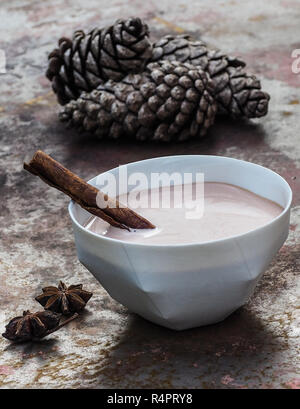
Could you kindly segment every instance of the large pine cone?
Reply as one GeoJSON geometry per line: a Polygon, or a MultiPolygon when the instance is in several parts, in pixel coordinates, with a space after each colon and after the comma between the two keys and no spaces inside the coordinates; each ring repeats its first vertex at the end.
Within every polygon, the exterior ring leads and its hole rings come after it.
{"type": "Polygon", "coordinates": [[[131,18],[127,20],[117,20],[114,25],[107,28],[93,30],[86,35],[83,31],[76,31],[73,36],[72,40],[63,37],[58,42],[59,48],[54,49],[49,55],[49,62],[46,74],[47,78],[52,82],[52,87],[57,96],[59,103],[63,105],[73,99],[77,99],[83,91],[90,91],[96,88],[100,84],[109,79],[118,81],[129,73],[142,71],[147,61],[151,57],[152,47],[148,39],[148,26],[142,22],[139,18],[131,18]]]}
{"type": "Polygon", "coordinates": [[[151,61],[165,60],[186,62],[200,67],[208,73],[212,79],[215,89],[215,97],[218,103],[218,113],[225,114],[229,114],[235,117],[242,116],[250,118],[259,117],[266,115],[268,111],[268,103],[270,96],[261,90],[261,85],[259,80],[253,75],[249,75],[243,68],[246,64],[242,60],[227,55],[218,50],[208,49],[207,45],[201,41],[194,41],[187,35],[176,35],[178,36],[167,35],[154,44],[152,57],[151,61]]]}
{"type": "Polygon", "coordinates": [[[162,61],[147,65],[144,72],[139,74],[130,74],[119,82],[109,81],[90,93],[82,93],[79,99],[70,102],[65,106],[60,114],[60,120],[68,122],[70,126],[76,127],[93,133],[99,137],[117,138],[132,137],[141,140],[160,140],[164,141],[179,140],[185,140],[191,137],[204,135],[209,127],[213,124],[217,106],[213,96],[213,90],[210,78],[204,71],[191,65],[177,62],[162,61]]]}

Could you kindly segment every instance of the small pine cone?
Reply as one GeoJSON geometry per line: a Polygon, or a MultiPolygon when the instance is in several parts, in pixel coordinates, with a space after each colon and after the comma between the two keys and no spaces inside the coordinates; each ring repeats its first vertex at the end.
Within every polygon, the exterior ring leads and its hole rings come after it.
{"type": "Polygon", "coordinates": [[[253,75],[249,75],[244,70],[245,64],[242,60],[227,55],[218,50],[210,50],[204,42],[200,41],[194,41],[187,35],[180,35],[176,36],[168,35],[159,40],[153,47],[152,61],[167,60],[171,61],[176,60],[189,63],[195,66],[199,66],[209,74],[213,82],[215,89],[215,97],[218,103],[218,113],[225,114],[229,114],[234,117],[238,116],[251,118],[260,117],[266,115],[268,111],[268,104],[270,97],[267,93],[261,91],[261,85],[259,80],[253,75]]]}
{"type": "Polygon", "coordinates": [[[80,97],[65,106],[60,114],[61,121],[67,122],[71,126],[93,133],[99,137],[118,138],[134,137],[139,140],[158,140],[163,141],[182,140],[204,135],[209,127],[213,124],[217,107],[216,103],[212,95],[213,90],[210,78],[204,71],[191,65],[177,62],[160,61],[146,65],[145,72],[138,74],[129,74],[121,82],[108,81],[90,93],[82,93],[80,97]]]}
{"type": "Polygon", "coordinates": [[[49,61],[46,76],[52,83],[52,87],[57,96],[59,103],[63,105],[73,99],[77,99],[83,91],[89,92],[108,79],[112,79],[118,81],[128,74],[142,71],[146,63],[151,56],[152,48],[148,38],[148,26],[142,22],[139,18],[131,18],[127,20],[118,20],[111,26],[107,28],[93,30],[87,34],[80,30],[75,32],[72,40],[64,37],[60,39],[58,43],[59,47],[53,50],[48,56],[49,61]]]}

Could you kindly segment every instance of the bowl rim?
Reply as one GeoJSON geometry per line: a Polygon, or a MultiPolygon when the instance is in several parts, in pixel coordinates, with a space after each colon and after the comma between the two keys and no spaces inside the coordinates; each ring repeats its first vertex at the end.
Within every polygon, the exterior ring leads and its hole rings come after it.
{"type": "MultiPolygon", "coordinates": [[[[264,166],[252,162],[220,155],[198,155],[178,155],[160,156],[127,163],[126,165],[133,165],[139,163],[174,158],[192,157],[218,159],[220,158],[237,162],[244,163],[257,167],[274,174],[286,186],[288,193],[288,200],[286,205],[281,213],[273,219],[261,226],[241,234],[203,242],[182,243],[170,244],[148,243],[131,242],[112,238],[92,232],[79,223],[76,219],[73,213],[73,208],[77,206],[81,207],[72,200],[69,202],[68,209],[69,215],[72,221],[79,230],[100,240],[108,241],[117,244],[122,244],[131,247],[139,247],[172,248],[211,245],[238,239],[248,235],[256,234],[258,232],[275,223],[280,219],[284,217],[286,213],[290,210],[293,197],[293,193],[291,188],[287,181],[280,175],[276,172],[264,166]]],[[[103,172],[88,180],[88,184],[94,179],[101,175],[118,169],[118,167],[116,167],[103,172]]]]}

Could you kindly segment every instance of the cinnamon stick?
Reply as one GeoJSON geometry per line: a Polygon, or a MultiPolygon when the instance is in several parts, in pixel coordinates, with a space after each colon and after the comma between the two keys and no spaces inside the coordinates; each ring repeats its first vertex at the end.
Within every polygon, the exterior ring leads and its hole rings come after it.
{"type": "Polygon", "coordinates": [[[112,199],[95,187],[89,184],[66,168],[43,151],[37,150],[29,163],[24,163],[24,169],[35,175],[39,176],[47,184],[61,191],[67,195],[73,200],[90,213],[99,217],[113,226],[129,230],[129,228],[138,229],[151,229],[156,227],[153,224],[129,208],[122,206],[116,199],[112,199]],[[107,202],[106,208],[101,208],[96,204],[107,202]]]}

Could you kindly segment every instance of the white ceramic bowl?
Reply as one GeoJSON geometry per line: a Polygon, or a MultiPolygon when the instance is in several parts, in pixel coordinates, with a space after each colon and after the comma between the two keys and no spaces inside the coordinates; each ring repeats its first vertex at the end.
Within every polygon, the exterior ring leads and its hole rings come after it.
{"type": "MultiPolygon", "coordinates": [[[[282,213],[266,225],[241,235],[199,244],[156,245],[129,243],[97,235],[85,229],[82,225],[89,217],[88,213],[72,201],[69,206],[69,212],[72,220],[78,257],[81,262],[96,278],[113,298],[134,312],[153,322],[172,329],[180,330],[219,322],[247,302],[262,274],[286,239],[288,234],[292,193],[288,184],[281,176],[266,168],[252,163],[225,157],[195,155],[156,158],[127,164],[128,175],[133,172],[144,172],[147,176],[152,172],[204,172],[206,181],[229,183],[249,190],[281,205],[284,209],[282,213]]],[[[118,177],[118,167],[108,171],[118,177]]],[[[96,177],[89,182],[95,185],[96,177]]]]}

